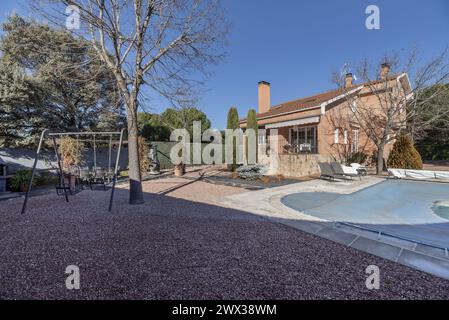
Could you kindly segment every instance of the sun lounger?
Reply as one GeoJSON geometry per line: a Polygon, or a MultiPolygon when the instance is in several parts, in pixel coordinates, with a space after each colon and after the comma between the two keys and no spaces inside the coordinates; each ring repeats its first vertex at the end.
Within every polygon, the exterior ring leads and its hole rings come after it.
{"type": "Polygon", "coordinates": [[[350,166],[352,167],[363,176],[366,176],[368,173],[367,168],[363,166],[358,163],[351,163],[350,166]]]}
{"type": "Polygon", "coordinates": [[[321,173],[320,178],[326,178],[330,180],[335,179],[335,175],[329,163],[319,162],[321,163],[318,163],[320,170],[321,173]]]}
{"type": "Polygon", "coordinates": [[[348,177],[352,179],[352,177],[359,177],[360,180],[362,175],[362,174],[358,172],[355,168],[348,166],[343,165],[337,162],[333,162],[331,163],[332,171],[333,169],[335,175],[344,177],[348,177]]]}

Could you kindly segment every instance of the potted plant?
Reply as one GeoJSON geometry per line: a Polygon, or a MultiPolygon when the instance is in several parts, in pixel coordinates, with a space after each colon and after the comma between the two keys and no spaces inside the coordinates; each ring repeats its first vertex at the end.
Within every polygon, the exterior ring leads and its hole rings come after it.
{"type": "Polygon", "coordinates": [[[185,164],[181,162],[180,164],[175,165],[174,170],[174,175],[178,177],[183,176],[185,173],[185,164]]]}
{"type": "Polygon", "coordinates": [[[178,177],[182,176],[185,174],[186,170],[186,166],[184,162],[183,161],[186,154],[186,148],[187,148],[185,144],[183,144],[181,149],[182,155],[182,159],[179,164],[175,164],[174,169],[174,175],[178,177]]]}
{"type": "MultiPolygon", "coordinates": [[[[31,179],[32,170],[30,169],[21,169],[23,170],[18,170],[13,176],[10,181],[10,188],[14,190],[17,190],[21,192],[26,192],[28,188],[30,177],[31,179]]],[[[33,184],[34,186],[34,181],[33,184]]]]}
{"type": "Polygon", "coordinates": [[[75,139],[68,137],[64,137],[60,139],[60,144],[59,148],[60,150],[63,169],[64,175],[64,183],[69,186],[71,190],[75,190],[76,181],[76,177],[75,173],[76,169],[75,167],[82,163],[82,149],[84,148],[84,144],[80,142],[75,139]]]}

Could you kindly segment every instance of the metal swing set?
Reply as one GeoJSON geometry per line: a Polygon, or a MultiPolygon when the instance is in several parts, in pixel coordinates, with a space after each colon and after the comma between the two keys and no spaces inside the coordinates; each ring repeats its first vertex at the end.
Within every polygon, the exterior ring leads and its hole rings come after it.
{"type": "Polygon", "coordinates": [[[45,129],[41,134],[33,165],[32,171],[27,190],[23,204],[21,214],[25,213],[28,200],[32,187],[32,183],[44,140],[51,139],[56,157],[58,167],[59,185],[56,186],[56,191],[58,195],[63,195],[66,202],[69,202],[69,195],[72,195],[72,191],[70,186],[66,186],[65,176],[64,174],[61,157],[59,153],[56,138],[60,138],[64,136],[75,136],[77,139],[77,151],[79,144],[79,138],[82,137],[91,136],[94,150],[94,166],[93,175],[90,175],[89,170],[79,168],[77,178],[82,181],[86,181],[92,190],[92,185],[102,184],[106,191],[106,183],[110,183],[112,179],[112,184],[108,210],[110,212],[112,209],[115,187],[117,181],[120,156],[123,142],[123,139],[125,128],[118,132],[52,132],[48,129],[45,129]],[[106,175],[103,168],[98,168],[97,164],[96,145],[97,143],[96,136],[109,136],[109,145],[108,170],[106,175]],[[116,155],[114,171],[111,171],[112,137],[115,136],[119,136],[118,150],[116,155]]]}

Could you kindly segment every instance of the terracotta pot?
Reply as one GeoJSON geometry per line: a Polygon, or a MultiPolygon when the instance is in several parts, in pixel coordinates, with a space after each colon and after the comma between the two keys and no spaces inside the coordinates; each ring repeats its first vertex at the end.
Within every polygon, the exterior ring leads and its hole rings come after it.
{"type": "Polygon", "coordinates": [[[64,176],[64,180],[65,186],[70,187],[70,190],[73,191],[76,189],[76,176],[71,174],[68,174],[64,176]]]}
{"type": "Polygon", "coordinates": [[[19,190],[21,192],[27,192],[28,190],[28,184],[21,184],[19,190]]]}
{"type": "Polygon", "coordinates": [[[182,176],[185,174],[185,164],[179,164],[181,165],[176,165],[174,169],[174,175],[177,176],[177,177],[182,176]]]}

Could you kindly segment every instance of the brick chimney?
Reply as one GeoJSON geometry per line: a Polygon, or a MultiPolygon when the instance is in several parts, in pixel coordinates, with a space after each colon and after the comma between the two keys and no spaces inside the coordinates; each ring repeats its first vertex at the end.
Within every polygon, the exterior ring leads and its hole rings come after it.
{"type": "Polygon", "coordinates": [[[390,71],[390,65],[387,63],[382,63],[381,66],[381,79],[384,80],[386,79],[390,71]]]}
{"type": "Polygon", "coordinates": [[[351,73],[347,73],[345,76],[345,88],[348,88],[352,86],[353,84],[353,74],[351,73]]]}
{"type": "Polygon", "coordinates": [[[265,81],[260,81],[258,84],[258,112],[261,113],[268,112],[270,109],[270,83],[269,83],[265,81]]]}

